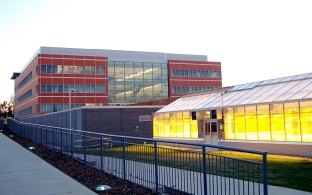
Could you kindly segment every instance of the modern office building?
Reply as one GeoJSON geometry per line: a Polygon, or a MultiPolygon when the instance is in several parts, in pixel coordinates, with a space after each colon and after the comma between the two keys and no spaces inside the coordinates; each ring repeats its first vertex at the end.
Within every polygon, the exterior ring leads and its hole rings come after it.
{"type": "Polygon", "coordinates": [[[82,106],[109,105],[123,105],[179,97],[184,94],[218,88],[222,86],[221,68],[221,62],[209,62],[206,55],[173,54],[169,53],[147,52],[112,50],[40,47],[23,70],[19,73],[14,73],[12,77],[15,81],[15,117],[20,118],[33,116],[46,113],[54,112],[82,106]]]}
{"type": "Polygon", "coordinates": [[[153,119],[153,133],[154,137],[181,139],[186,139],[201,140],[207,143],[228,145],[258,149],[264,149],[268,151],[272,151],[277,150],[273,153],[278,153],[284,150],[284,153],[292,154],[296,155],[300,153],[304,155],[312,156],[312,73],[298,75],[274,79],[221,88],[214,90],[186,95],[161,109],[154,114],[153,119]]]}

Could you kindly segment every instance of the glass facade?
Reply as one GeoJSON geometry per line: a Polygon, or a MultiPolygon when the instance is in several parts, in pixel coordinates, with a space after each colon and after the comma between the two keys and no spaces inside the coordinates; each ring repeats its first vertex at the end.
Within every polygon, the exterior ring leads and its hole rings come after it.
{"type": "Polygon", "coordinates": [[[154,100],[158,100],[168,98],[168,80],[167,63],[140,62],[118,61],[108,61],[108,88],[109,103],[132,103],[150,101],[154,100]]]}
{"type": "Polygon", "coordinates": [[[153,116],[153,133],[154,137],[161,137],[180,138],[198,138],[198,125],[197,120],[192,120],[191,113],[189,112],[178,112],[174,113],[168,113],[158,114],[153,116]]]}
{"type": "Polygon", "coordinates": [[[248,106],[224,109],[224,138],[234,140],[246,140],[269,141],[296,142],[312,142],[312,101],[303,101],[301,102],[295,102],[275,104],[266,105],[248,106]]]}

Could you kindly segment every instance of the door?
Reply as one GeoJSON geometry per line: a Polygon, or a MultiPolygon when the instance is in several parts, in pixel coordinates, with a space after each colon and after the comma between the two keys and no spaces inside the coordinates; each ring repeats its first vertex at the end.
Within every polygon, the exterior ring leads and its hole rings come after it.
{"type": "Polygon", "coordinates": [[[218,144],[218,130],[219,132],[218,126],[218,122],[212,121],[207,121],[209,122],[205,122],[204,125],[205,137],[204,135],[205,143],[210,144],[218,144]]]}

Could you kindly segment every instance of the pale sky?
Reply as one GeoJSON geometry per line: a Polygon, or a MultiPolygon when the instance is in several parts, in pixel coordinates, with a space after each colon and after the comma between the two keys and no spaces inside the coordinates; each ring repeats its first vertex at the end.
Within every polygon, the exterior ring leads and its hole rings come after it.
{"type": "Polygon", "coordinates": [[[312,0],[263,0],[259,1],[249,0],[152,0],[15,0],[0,0],[0,58],[1,67],[0,76],[1,86],[0,101],[8,99],[14,92],[14,81],[10,79],[13,72],[20,72],[40,46],[128,50],[208,55],[208,61],[218,61],[222,63],[223,86],[227,86],[312,72],[312,0]]]}

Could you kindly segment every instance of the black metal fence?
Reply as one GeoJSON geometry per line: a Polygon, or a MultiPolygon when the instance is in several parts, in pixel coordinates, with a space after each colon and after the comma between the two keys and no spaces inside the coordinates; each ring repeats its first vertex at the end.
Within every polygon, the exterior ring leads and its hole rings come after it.
{"type": "Polygon", "coordinates": [[[113,175],[153,189],[156,193],[177,194],[232,195],[243,195],[247,194],[258,195],[268,195],[267,176],[267,152],[225,146],[186,142],[143,138],[111,135],[49,126],[20,122],[10,118],[9,123],[10,128],[17,134],[30,139],[35,142],[60,151],[74,158],[78,158],[88,164],[113,175]]]}

